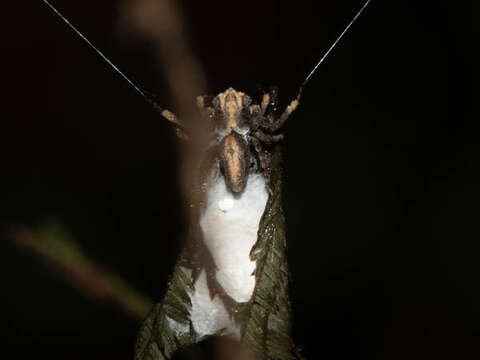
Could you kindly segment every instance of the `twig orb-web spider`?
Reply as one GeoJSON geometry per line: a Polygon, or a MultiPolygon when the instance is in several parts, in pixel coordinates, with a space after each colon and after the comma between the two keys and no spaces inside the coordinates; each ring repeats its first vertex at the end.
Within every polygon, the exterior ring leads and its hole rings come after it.
{"type": "MultiPolygon", "coordinates": [[[[274,110],[277,106],[278,97],[276,88],[271,88],[269,92],[264,94],[260,104],[252,104],[252,99],[244,93],[230,88],[214,97],[208,96],[199,96],[196,101],[201,114],[201,121],[208,122],[213,129],[209,146],[217,146],[216,154],[219,160],[220,170],[224,176],[227,187],[233,194],[239,194],[245,189],[248,174],[262,172],[268,188],[270,176],[270,165],[271,155],[267,148],[269,144],[275,143],[283,139],[283,134],[273,134],[280,129],[290,115],[297,107],[300,99],[293,100],[280,117],[276,117],[274,110]]],[[[186,124],[178,119],[175,115],[167,110],[163,110],[162,115],[177,126],[177,133],[180,138],[188,139],[195,136],[186,124]]]]}

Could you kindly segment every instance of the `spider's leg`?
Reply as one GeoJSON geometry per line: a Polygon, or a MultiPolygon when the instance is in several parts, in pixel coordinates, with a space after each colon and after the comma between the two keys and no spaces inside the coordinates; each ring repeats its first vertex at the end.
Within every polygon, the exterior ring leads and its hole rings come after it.
{"type": "Polygon", "coordinates": [[[254,169],[254,171],[258,170],[259,164],[255,156],[251,155],[249,157],[249,163],[250,169],[254,169]]]}
{"type": "Polygon", "coordinates": [[[299,102],[298,98],[295,98],[287,107],[283,113],[279,118],[278,120],[272,123],[266,122],[261,123],[261,127],[272,132],[276,131],[282,127],[292,112],[298,107],[299,103],[299,102]]]}
{"type": "Polygon", "coordinates": [[[189,138],[188,133],[186,127],[183,122],[179,119],[178,120],[177,116],[169,110],[157,108],[159,109],[161,115],[167,120],[176,125],[175,128],[175,132],[177,136],[178,137],[183,140],[188,140],[189,138]]]}
{"type": "Polygon", "coordinates": [[[178,138],[185,140],[189,139],[187,126],[185,125],[183,121],[178,118],[174,113],[166,109],[164,109],[151,97],[149,97],[148,100],[155,110],[157,110],[161,115],[164,118],[175,125],[175,132],[178,138]]]}
{"type": "Polygon", "coordinates": [[[278,100],[278,87],[274,86],[272,86],[267,94],[265,94],[262,100],[262,108],[263,112],[260,114],[265,117],[267,122],[269,121],[272,122],[275,117],[275,115],[277,110],[278,100]]]}
{"type": "Polygon", "coordinates": [[[252,137],[250,138],[254,146],[254,148],[259,157],[260,163],[262,170],[264,170],[267,168],[267,164],[266,160],[264,156],[264,151],[261,144],[260,140],[255,137],[252,137]]]}
{"type": "Polygon", "coordinates": [[[262,147],[261,143],[259,139],[255,137],[250,138],[254,146],[254,148],[258,155],[260,162],[260,167],[262,168],[265,181],[268,190],[270,194],[272,194],[272,190],[270,187],[270,175],[271,167],[270,169],[271,158],[270,154],[266,151],[263,150],[262,147]]]}
{"type": "Polygon", "coordinates": [[[293,100],[292,101],[287,107],[276,123],[277,129],[281,127],[285,122],[293,111],[298,107],[299,103],[299,99],[297,98],[293,100]]]}
{"type": "Polygon", "coordinates": [[[145,97],[146,99],[156,111],[158,111],[161,115],[165,119],[186,131],[187,127],[185,123],[181,120],[173,113],[170,111],[166,109],[162,108],[156,100],[156,98],[153,94],[149,93],[145,93],[145,97]]]}
{"type": "Polygon", "coordinates": [[[270,104],[270,95],[269,93],[265,93],[263,96],[261,104],[261,109],[260,114],[263,116],[265,113],[267,109],[269,104],[270,104]]]}
{"type": "Polygon", "coordinates": [[[263,120],[263,116],[261,115],[261,111],[262,111],[260,106],[255,104],[256,105],[253,105],[249,106],[248,114],[245,116],[248,120],[250,127],[251,132],[253,133],[259,128],[261,123],[263,120]]]}
{"type": "Polygon", "coordinates": [[[264,143],[269,144],[283,140],[284,136],[283,134],[274,135],[265,133],[259,129],[255,132],[254,136],[264,143]]]}
{"type": "Polygon", "coordinates": [[[184,127],[183,122],[180,121],[175,114],[168,110],[164,109],[163,108],[160,112],[160,113],[164,118],[173,123],[179,126],[184,127]]]}

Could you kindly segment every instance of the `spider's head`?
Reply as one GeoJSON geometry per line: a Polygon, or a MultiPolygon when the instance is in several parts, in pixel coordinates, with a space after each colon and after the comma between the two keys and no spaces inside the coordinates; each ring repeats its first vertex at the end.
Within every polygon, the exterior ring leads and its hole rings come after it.
{"type": "Polygon", "coordinates": [[[234,90],[233,88],[229,88],[224,92],[217,95],[212,101],[213,108],[215,113],[217,132],[220,136],[225,136],[233,131],[241,135],[244,135],[248,133],[250,129],[248,122],[245,118],[245,114],[249,113],[249,106],[251,103],[250,97],[242,92],[234,90]]]}

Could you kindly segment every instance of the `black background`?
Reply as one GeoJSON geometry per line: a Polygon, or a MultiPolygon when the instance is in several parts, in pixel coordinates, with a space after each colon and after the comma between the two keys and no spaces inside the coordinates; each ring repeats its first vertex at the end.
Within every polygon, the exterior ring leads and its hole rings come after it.
{"type": "MultiPolygon", "coordinates": [[[[474,358],[479,339],[480,207],[478,125],[472,109],[472,16],[468,1],[374,1],[306,87],[301,106],[285,127],[286,206],[296,341],[309,359],[387,359],[474,358]]],[[[37,259],[10,244],[7,234],[12,223],[34,227],[47,217],[54,217],[67,227],[88,254],[156,300],[160,300],[180,246],[183,225],[177,174],[178,156],[171,128],[39,1],[9,3],[3,10],[1,26],[1,66],[2,108],[0,138],[1,176],[0,209],[1,213],[2,337],[19,358],[47,356],[52,359],[131,359],[138,324],[108,306],[96,304],[68,286],[37,259]]],[[[284,106],[294,95],[301,81],[359,8],[361,1],[186,1],[181,1],[193,49],[206,72],[212,94],[231,86],[249,93],[259,85],[279,85],[284,106]]],[[[124,71],[143,87],[157,93],[166,108],[172,103],[164,75],[158,69],[147,43],[133,37],[123,38],[117,26],[118,1],[55,2],[56,6],[124,71]]]]}

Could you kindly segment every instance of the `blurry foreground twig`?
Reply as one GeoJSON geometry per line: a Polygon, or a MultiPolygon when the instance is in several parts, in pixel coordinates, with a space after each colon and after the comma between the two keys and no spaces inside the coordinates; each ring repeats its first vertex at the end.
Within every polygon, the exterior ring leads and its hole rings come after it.
{"type": "MultiPolygon", "coordinates": [[[[198,121],[199,114],[195,98],[206,93],[206,79],[203,68],[191,49],[189,42],[187,25],[183,17],[179,2],[174,0],[122,0],[119,12],[120,16],[118,23],[120,29],[129,36],[133,33],[139,35],[148,41],[152,46],[159,72],[167,78],[173,102],[172,107],[166,104],[163,99],[157,99],[161,107],[167,107],[179,117],[189,127],[190,133],[201,134],[201,127],[205,125],[198,121]]],[[[192,182],[192,171],[201,161],[202,152],[188,150],[185,142],[180,148],[181,155],[180,168],[180,183],[184,194],[187,198],[191,195],[192,182]]],[[[194,199],[187,199],[189,203],[194,199]]]]}
{"type": "Polygon", "coordinates": [[[198,114],[195,103],[196,96],[204,94],[206,79],[202,68],[190,48],[186,33],[186,26],[177,2],[173,0],[124,0],[120,12],[121,16],[120,25],[123,26],[127,25],[129,32],[133,31],[139,33],[153,45],[160,71],[166,74],[174,98],[174,112],[186,121],[191,121],[196,118],[198,114]]]}
{"type": "Polygon", "coordinates": [[[152,300],[137,291],[121,278],[97,265],[94,261],[87,257],[73,240],[66,230],[55,222],[36,231],[23,227],[16,228],[12,233],[13,242],[22,248],[30,251],[37,255],[69,284],[74,286],[91,299],[116,305],[120,310],[136,320],[142,320],[146,315],[152,306],[152,300]]]}

